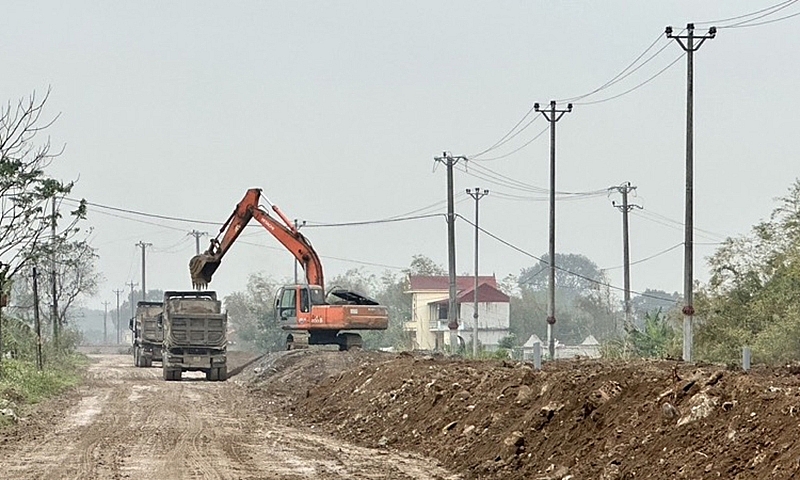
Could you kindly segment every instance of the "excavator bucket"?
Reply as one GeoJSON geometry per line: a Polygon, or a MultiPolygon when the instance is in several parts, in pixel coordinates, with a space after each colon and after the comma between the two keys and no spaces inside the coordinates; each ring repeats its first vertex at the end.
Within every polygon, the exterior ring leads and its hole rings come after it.
{"type": "Polygon", "coordinates": [[[189,263],[190,272],[193,288],[198,289],[203,289],[210,283],[213,274],[219,266],[221,262],[216,256],[206,253],[205,253],[192,257],[189,263]]]}

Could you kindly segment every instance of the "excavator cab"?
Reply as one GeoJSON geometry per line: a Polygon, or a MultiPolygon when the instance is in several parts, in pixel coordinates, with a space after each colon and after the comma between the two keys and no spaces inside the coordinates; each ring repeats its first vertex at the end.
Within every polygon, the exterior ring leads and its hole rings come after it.
{"type": "Polygon", "coordinates": [[[311,305],[325,305],[324,290],[318,286],[297,284],[281,287],[276,296],[275,307],[275,311],[277,318],[280,322],[285,322],[291,324],[296,324],[298,315],[303,316],[308,315],[311,311],[311,305]]]}

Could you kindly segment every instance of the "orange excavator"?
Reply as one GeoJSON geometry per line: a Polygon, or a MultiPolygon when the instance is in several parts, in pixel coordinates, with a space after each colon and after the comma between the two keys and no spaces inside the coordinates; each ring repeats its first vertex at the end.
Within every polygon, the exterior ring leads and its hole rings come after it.
{"type": "Polygon", "coordinates": [[[261,189],[253,188],[248,190],[231,215],[223,225],[207,251],[192,258],[189,265],[193,286],[198,290],[206,287],[226,254],[252,218],[259,223],[293,254],[305,271],[306,283],[282,286],[277,293],[275,301],[275,312],[282,329],[287,331],[286,349],[304,348],[310,345],[338,345],[341,351],[362,346],[361,335],[343,330],[385,330],[388,326],[388,309],[377,302],[358,293],[342,289],[333,289],[326,295],[321,261],[310,243],[288,219],[279,208],[262,196],[261,189]],[[259,205],[262,197],[281,221],[280,222],[259,205]]]}

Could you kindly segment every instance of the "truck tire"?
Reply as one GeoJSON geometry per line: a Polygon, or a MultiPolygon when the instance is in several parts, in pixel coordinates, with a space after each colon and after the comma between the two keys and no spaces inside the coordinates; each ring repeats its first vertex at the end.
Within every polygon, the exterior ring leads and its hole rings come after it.
{"type": "Polygon", "coordinates": [[[218,369],[218,381],[226,381],[227,379],[227,366],[223,366],[218,369]]]}
{"type": "Polygon", "coordinates": [[[135,367],[140,367],[142,366],[141,361],[141,357],[140,350],[138,346],[134,346],[134,353],[133,351],[134,359],[134,363],[135,367]]]}
{"type": "Polygon", "coordinates": [[[218,369],[214,368],[211,368],[205,372],[206,374],[206,379],[209,381],[217,381],[218,379],[218,369]]]}
{"type": "Polygon", "coordinates": [[[182,372],[180,369],[176,369],[164,367],[163,370],[163,377],[165,381],[180,381],[182,372]]]}

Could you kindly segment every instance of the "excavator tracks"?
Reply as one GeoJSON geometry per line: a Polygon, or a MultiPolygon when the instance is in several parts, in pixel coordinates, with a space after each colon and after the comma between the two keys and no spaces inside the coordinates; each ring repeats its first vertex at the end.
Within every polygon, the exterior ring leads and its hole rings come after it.
{"type": "Polygon", "coordinates": [[[323,335],[321,334],[315,335],[306,331],[294,331],[286,336],[286,350],[292,350],[305,349],[317,347],[323,348],[337,345],[340,351],[344,351],[363,348],[363,339],[359,334],[346,332],[335,335],[323,335]]]}

